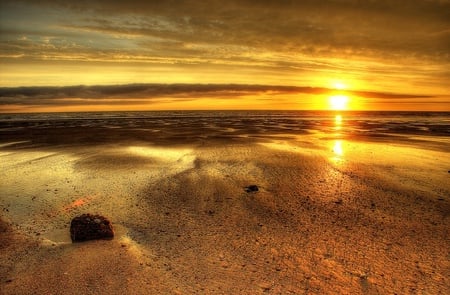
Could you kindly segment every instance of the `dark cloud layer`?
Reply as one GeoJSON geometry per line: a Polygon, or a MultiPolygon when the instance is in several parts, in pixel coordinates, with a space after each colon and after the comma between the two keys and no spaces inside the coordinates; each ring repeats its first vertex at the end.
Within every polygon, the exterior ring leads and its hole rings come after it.
{"type": "Polygon", "coordinates": [[[333,89],[314,87],[279,86],[265,85],[248,85],[226,84],[129,84],[127,85],[77,86],[55,87],[30,87],[0,88],[0,105],[33,105],[38,104],[42,105],[64,103],[74,104],[81,103],[99,103],[103,100],[108,100],[108,103],[114,102],[117,103],[130,104],[144,101],[150,102],[154,99],[165,97],[176,98],[182,100],[187,100],[196,99],[204,97],[215,98],[234,98],[246,95],[257,95],[263,93],[269,93],[274,95],[283,94],[337,94],[335,93],[355,95],[360,97],[373,98],[405,99],[408,98],[428,98],[432,96],[387,93],[379,92],[347,91],[340,91],[333,89]],[[79,99],[79,101],[73,100],[66,101],[69,99],[79,99]]]}

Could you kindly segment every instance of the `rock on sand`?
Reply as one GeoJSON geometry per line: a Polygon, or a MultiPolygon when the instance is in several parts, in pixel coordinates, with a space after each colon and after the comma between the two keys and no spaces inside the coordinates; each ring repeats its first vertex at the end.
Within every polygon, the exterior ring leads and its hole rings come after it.
{"type": "Polygon", "coordinates": [[[101,215],[83,214],[83,215],[73,218],[71,222],[70,232],[71,236],[72,242],[78,242],[97,239],[111,239],[114,237],[114,233],[111,222],[107,219],[101,215]]]}

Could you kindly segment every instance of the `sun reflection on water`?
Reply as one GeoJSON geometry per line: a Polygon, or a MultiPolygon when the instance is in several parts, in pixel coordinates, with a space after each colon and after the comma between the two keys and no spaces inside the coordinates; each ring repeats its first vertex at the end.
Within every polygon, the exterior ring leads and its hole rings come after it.
{"type": "Polygon", "coordinates": [[[341,130],[342,126],[342,116],[339,114],[335,116],[335,120],[334,129],[338,131],[341,130]]]}
{"type": "Polygon", "coordinates": [[[334,124],[333,128],[334,130],[334,134],[333,134],[336,139],[335,140],[331,142],[331,147],[333,154],[331,158],[334,162],[338,162],[343,160],[344,152],[343,144],[343,140],[339,139],[337,139],[342,137],[343,118],[341,114],[336,114],[334,118],[334,124]]]}
{"type": "Polygon", "coordinates": [[[342,146],[342,141],[340,140],[336,140],[334,143],[333,147],[333,151],[336,156],[340,157],[344,155],[344,152],[342,146]]]}

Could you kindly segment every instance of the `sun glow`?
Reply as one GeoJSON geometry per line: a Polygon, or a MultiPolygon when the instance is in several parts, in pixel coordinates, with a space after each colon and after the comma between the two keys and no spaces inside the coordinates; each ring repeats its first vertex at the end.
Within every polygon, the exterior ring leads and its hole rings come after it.
{"type": "Polygon", "coordinates": [[[343,95],[334,95],[329,98],[329,103],[332,110],[345,110],[347,109],[348,97],[349,96],[343,95]]]}
{"type": "Polygon", "coordinates": [[[342,90],[346,89],[347,87],[345,84],[340,81],[337,81],[333,83],[333,86],[335,89],[342,90]]]}

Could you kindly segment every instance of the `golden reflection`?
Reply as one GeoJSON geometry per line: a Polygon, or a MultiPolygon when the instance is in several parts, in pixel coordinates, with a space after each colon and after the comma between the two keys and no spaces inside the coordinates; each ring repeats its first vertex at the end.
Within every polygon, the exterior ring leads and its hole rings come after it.
{"type": "Polygon", "coordinates": [[[339,114],[335,116],[335,124],[334,129],[337,131],[341,130],[342,126],[342,116],[339,114]]]}
{"type": "Polygon", "coordinates": [[[336,156],[341,157],[343,156],[344,152],[342,146],[342,141],[340,140],[336,140],[334,143],[333,147],[333,151],[336,156]]]}
{"type": "MultiPolygon", "coordinates": [[[[343,160],[344,152],[343,146],[343,142],[341,139],[337,139],[332,142],[331,141],[333,156],[331,159],[335,162],[339,162],[343,160]]],[[[341,138],[342,128],[344,122],[343,121],[343,116],[340,114],[336,114],[334,118],[334,137],[337,138],[341,138]]]]}

